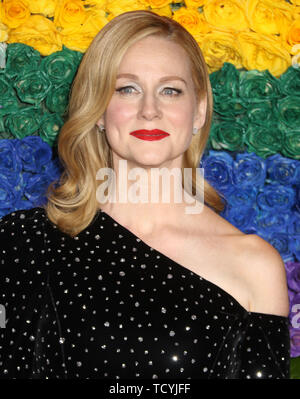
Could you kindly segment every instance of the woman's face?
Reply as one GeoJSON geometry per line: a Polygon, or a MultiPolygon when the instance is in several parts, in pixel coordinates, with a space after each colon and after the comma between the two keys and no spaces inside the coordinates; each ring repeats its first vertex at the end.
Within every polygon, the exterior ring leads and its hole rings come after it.
{"type": "MultiPolygon", "coordinates": [[[[108,141],[112,151],[114,161],[120,159],[128,161],[128,167],[181,167],[182,155],[190,145],[193,128],[201,128],[205,122],[206,101],[202,100],[198,106],[196,102],[195,89],[192,79],[188,56],[179,45],[166,39],[150,36],[132,45],[125,54],[119,68],[115,91],[104,115],[98,123],[104,124],[108,141]],[[144,140],[130,134],[136,130],[149,130],[158,129],[170,134],[159,140],[144,140]]],[[[156,132],[146,132],[147,136],[156,132]]]]}

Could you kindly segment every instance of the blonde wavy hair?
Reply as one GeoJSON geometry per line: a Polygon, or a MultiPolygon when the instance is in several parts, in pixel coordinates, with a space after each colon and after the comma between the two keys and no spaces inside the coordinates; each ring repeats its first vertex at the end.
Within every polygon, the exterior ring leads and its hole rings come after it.
{"type": "MultiPolygon", "coordinates": [[[[59,182],[50,184],[47,195],[48,201],[45,207],[48,217],[61,230],[71,236],[75,236],[87,227],[92,221],[100,207],[96,197],[97,189],[102,180],[96,180],[97,171],[101,168],[113,168],[111,150],[104,134],[100,134],[96,124],[104,113],[114,92],[117,73],[122,58],[131,45],[148,36],[158,36],[179,44],[186,52],[190,60],[192,76],[195,85],[197,99],[207,96],[207,107],[205,123],[198,134],[193,137],[190,145],[184,154],[182,166],[182,177],[184,168],[191,168],[193,172],[192,183],[192,190],[196,193],[196,168],[198,167],[208,139],[212,116],[212,93],[207,68],[199,46],[191,34],[175,21],[167,17],[160,16],[150,11],[143,11],[125,12],[116,17],[103,27],[93,40],[83,57],[72,86],[68,110],[68,119],[61,129],[58,140],[58,154],[64,169],[59,182]]],[[[224,210],[224,203],[219,193],[204,179],[204,202],[216,212],[224,210]]]]}

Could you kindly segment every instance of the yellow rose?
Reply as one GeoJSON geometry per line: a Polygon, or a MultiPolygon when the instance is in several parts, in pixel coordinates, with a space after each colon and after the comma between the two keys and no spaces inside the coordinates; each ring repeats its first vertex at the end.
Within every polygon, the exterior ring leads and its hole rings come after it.
{"type": "Polygon", "coordinates": [[[248,30],[249,26],[247,19],[245,15],[245,0],[207,0],[203,9],[205,17],[208,23],[215,27],[219,30],[222,30],[230,32],[248,30]]]}
{"type": "Polygon", "coordinates": [[[30,16],[29,4],[27,0],[3,0],[2,6],[0,10],[1,14],[0,18],[1,22],[8,26],[10,28],[16,28],[24,23],[30,16]]]}
{"type": "Polygon", "coordinates": [[[172,11],[170,6],[168,4],[167,6],[160,8],[155,9],[157,8],[155,8],[151,9],[151,11],[161,16],[166,16],[170,18],[172,18],[172,11]]]}
{"type": "Polygon", "coordinates": [[[268,1],[262,0],[248,0],[246,4],[246,15],[248,19],[251,29],[256,32],[268,35],[269,34],[280,34],[284,27],[290,25],[292,21],[292,17],[290,13],[281,9],[276,7],[276,2],[271,5],[268,1]]]}
{"type": "Polygon", "coordinates": [[[58,0],[55,10],[54,19],[54,24],[58,27],[65,29],[65,28],[69,30],[69,32],[71,27],[73,32],[77,32],[82,24],[84,23],[86,18],[87,18],[86,11],[83,4],[82,0],[58,0]]]}
{"type": "Polygon", "coordinates": [[[295,6],[300,6],[300,0],[290,0],[292,4],[297,5],[295,6]]]}
{"type": "Polygon", "coordinates": [[[210,72],[218,70],[222,67],[224,62],[228,62],[234,64],[238,68],[242,68],[242,62],[241,49],[236,39],[236,36],[230,33],[222,32],[212,32],[205,35],[201,43],[199,43],[210,72]]]}
{"type": "Polygon", "coordinates": [[[241,46],[242,52],[243,66],[249,70],[256,69],[260,71],[268,69],[271,74],[277,77],[284,73],[291,64],[291,57],[288,51],[285,47],[283,41],[276,37],[268,36],[253,32],[240,32],[237,36],[239,42],[241,46]]]}
{"type": "Polygon", "coordinates": [[[76,33],[70,34],[67,29],[62,32],[62,43],[67,47],[72,50],[83,52],[85,52],[98,32],[107,24],[108,20],[105,16],[105,10],[94,10],[89,13],[85,22],[79,29],[76,33]]]}
{"type": "Polygon", "coordinates": [[[145,7],[149,7],[157,9],[162,8],[168,6],[171,2],[171,0],[140,0],[143,4],[145,7]]]}
{"type": "Polygon", "coordinates": [[[116,16],[120,15],[124,12],[136,10],[148,9],[148,7],[140,1],[138,0],[107,0],[106,7],[106,11],[112,15],[110,19],[112,19],[116,16]]]}
{"type": "Polygon", "coordinates": [[[42,16],[38,15],[33,15],[21,26],[15,29],[11,30],[9,37],[8,43],[20,42],[33,47],[45,56],[62,49],[62,45],[60,35],[57,31],[52,21],[42,16]]]}
{"type": "Polygon", "coordinates": [[[57,1],[58,0],[30,0],[29,5],[30,12],[33,14],[40,14],[45,16],[46,17],[53,17],[57,1]]]}
{"type": "Polygon", "coordinates": [[[185,5],[189,8],[199,8],[204,6],[207,0],[184,0],[185,5]]]}
{"type": "Polygon", "coordinates": [[[285,37],[288,44],[292,47],[297,44],[300,43],[300,18],[299,18],[295,20],[287,30],[286,32],[286,36],[285,37]]]}
{"type": "Polygon", "coordinates": [[[0,42],[4,42],[7,41],[8,38],[9,28],[5,25],[1,23],[0,24],[0,42]]]}
{"type": "Polygon", "coordinates": [[[179,23],[194,36],[194,35],[206,33],[210,31],[210,29],[207,23],[204,18],[203,14],[192,8],[191,9],[183,7],[182,7],[173,13],[173,19],[179,23]]]}

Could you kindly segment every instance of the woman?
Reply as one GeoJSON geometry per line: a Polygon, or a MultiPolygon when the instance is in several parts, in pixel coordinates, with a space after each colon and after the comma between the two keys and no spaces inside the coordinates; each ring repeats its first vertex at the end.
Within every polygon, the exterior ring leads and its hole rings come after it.
{"type": "MultiPolygon", "coordinates": [[[[188,179],[174,180],[170,187],[171,200],[163,202],[166,185],[154,183],[150,169],[167,170],[193,168],[191,195],[198,187],[196,171],[208,138],[212,112],[212,98],[208,74],[200,49],[190,34],[176,22],[147,11],[136,11],[120,15],[107,24],[99,33],[84,56],[73,85],[68,120],[61,130],[59,141],[59,153],[65,169],[58,186],[50,189],[47,207],[12,213],[1,220],[1,275],[3,279],[1,303],[5,305],[7,323],[2,332],[1,371],[4,378],[289,378],[288,299],[284,265],[279,254],[272,246],[256,235],[246,235],[218,215],[224,204],[217,192],[204,180],[204,203],[199,213],[186,213],[186,203],[174,201],[175,195],[184,193],[188,179]],[[122,201],[119,197],[131,191],[121,179],[125,163],[128,174],[138,170],[144,173],[140,191],[159,189],[158,202],[122,201]],[[101,173],[109,168],[113,171],[115,180],[108,180],[116,195],[116,202],[108,201],[102,185],[108,183],[101,173]]],[[[201,204],[201,196],[196,195],[196,203],[201,204]]]]}

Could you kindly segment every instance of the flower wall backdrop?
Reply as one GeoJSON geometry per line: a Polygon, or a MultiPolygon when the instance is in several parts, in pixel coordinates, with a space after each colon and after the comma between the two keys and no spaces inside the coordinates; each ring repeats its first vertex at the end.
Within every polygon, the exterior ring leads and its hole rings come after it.
{"type": "Polygon", "coordinates": [[[179,22],[194,36],[202,50],[209,69],[214,98],[214,112],[210,138],[200,165],[205,168],[205,178],[225,196],[228,203],[222,215],[243,232],[257,234],[272,244],[280,253],[285,263],[290,297],[290,318],[292,378],[300,378],[300,0],[189,0],[179,3],[162,0],[1,0],[0,5],[0,217],[18,209],[28,209],[44,203],[47,186],[59,177],[61,170],[56,151],[56,142],[59,131],[65,120],[70,88],[82,56],[94,37],[105,24],[119,14],[129,10],[149,9],[159,14],[168,16],[179,22]]]}

